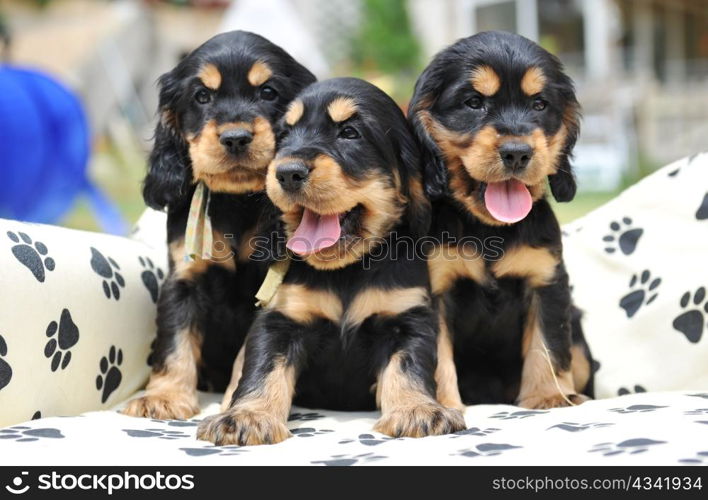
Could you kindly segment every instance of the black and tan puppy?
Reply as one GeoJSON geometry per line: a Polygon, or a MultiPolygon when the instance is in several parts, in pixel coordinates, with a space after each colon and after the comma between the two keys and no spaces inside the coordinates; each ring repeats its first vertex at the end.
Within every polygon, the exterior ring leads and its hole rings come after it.
{"type": "Polygon", "coordinates": [[[158,418],[187,418],[198,412],[196,389],[200,387],[223,390],[229,379],[233,361],[251,324],[255,311],[255,294],[265,275],[268,263],[248,259],[252,250],[251,239],[268,233],[277,221],[277,212],[264,192],[266,170],[275,153],[276,137],[274,126],[296,93],[315,80],[314,76],[279,47],[252,33],[236,31],[214,37],[192,52],[171,71],[160,78],[159,120],[143,193],[146,203],[157,210],[167,208],[170,273],[158,298],[157,338],[152,356],[152,372],[145,396],[130,402],[123,412],[130,415],[158,418]],[[191,198],[199,180],[212,192],[208,208],[213,230],[212,259],[185,260],[184,238],[191,198]]]}
{"type": "Polygon", "coordinates": [[[290,248],[297,256],[268,308],[258,316],[247,338],[243,374],[228,410],[199,424],[198,437],[219,444],[248,445],[279,442],[291,435],[285,425],[292,402],[302,406],[346,410],[368,410],[381,407],[382,415],[375,429],[391,436],[422,436],[463,430],[465,421],[458,411],[445,408],[435,401],[435,381],[437,318],[431,306],[427,267],[424,257],[412,252],[413,239],[425,233],[429,223],[429,204],[422,190],[418,147],[402,112],[387,95],[372,85],[349,77],[315,84],[307,88],[291,105],[284,118],[286,135],[268,172],[267,193],[282,211],[290,248]]]}
{"type": "Polygon", "coordinates": [[[480,403],[515,403],[528,408],[547,408],[574,404],[587,398],[580,393],[591,395],[590,357],[571,298],[562,256],[561,231],[546,197],[547,183],[557,201],[569,201],[575,196],[576,186],[569,159],[579,131],[579,109],[572,82],[563,72],[559,61],[536,44],[520,36],[498,32],[485,32],[463,39],[438,54],[418,80],[408,115],[426,152],[426,191],[435,198],[432,233],[440,243],[428,260],[433,292],[439,302],[442,317],[437,378],[439,400],[450,407],[480,403]]]}

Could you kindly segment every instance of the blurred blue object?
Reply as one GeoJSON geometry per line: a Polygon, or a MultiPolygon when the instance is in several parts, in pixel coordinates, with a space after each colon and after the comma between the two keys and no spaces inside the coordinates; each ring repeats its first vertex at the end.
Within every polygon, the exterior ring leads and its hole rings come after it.
{"type": "Polygon", "coordinates": [[[104,231],[113,234],[126,234],[127,226],[117,209],[88,178],[87,171],[90,148],[90,135],[86,117],[78,97],[50,76],[34,70],[0,65],[0,217],[32,222],[55,223],[67,212],[80,195],[87,196],[99,224],[104,231]]]}

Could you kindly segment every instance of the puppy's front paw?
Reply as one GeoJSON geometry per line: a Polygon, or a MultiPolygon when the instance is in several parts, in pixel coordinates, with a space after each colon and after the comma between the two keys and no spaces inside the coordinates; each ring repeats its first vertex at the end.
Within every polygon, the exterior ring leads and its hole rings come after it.
{"type": "Polygon", "coordinates": [[[130,401],[120,413],[130,416],[152,418],[165,420],[174,419],[187,419],[199,413],[200,411],[196,397],[172,395],[152,395],[148,394],[144,396],[130,401]]]}
{"type": "Polygon", "coordinates": [[[518,406],[529,409],[548,409],[566,407],[573,405],[579,405],[591,399],[583,394],[567,394],[565,397],[559,393],[554,394],[546,395],[530,395],[525,397],[518,402],[518,406]]]}
{"type": "Polygon", "coordinates": [[[445,407],[436,403],[429,403],[413,406],[397,408],[384,414],[374,426],[374,430],[393,437],[423,437],[431,435],[439,435],[451,433],[466,429],[465,419],[459,410],[445,407]]]}
{"type": "Polygon", "coordinates": [[[248,445],[273,444],[281,442],[292,435],[285,425],[276,417],[266,412],[244,409],[235,407],[225,412],[205,419],[199,424],[197,432],[197,439],[213,442],[216,446],[229,445],[239,445],[244,446],[248,445]]]}

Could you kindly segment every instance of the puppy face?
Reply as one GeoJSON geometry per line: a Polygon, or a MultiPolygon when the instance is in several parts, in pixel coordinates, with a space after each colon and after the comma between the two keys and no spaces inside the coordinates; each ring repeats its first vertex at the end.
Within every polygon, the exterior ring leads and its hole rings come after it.
{"type": "Polygon", "coordinates": [[[250,33],[237,31],[216,36],[190,54],[160,80],[160,122],[157,129],[150,171],[146,179],[144,193],[147,203],[160,208],[183,195],[190,183],[204,181],[210,189],[221,192],[239,193],[263,190],[266,168],[275,154],[275,133],[272,126],[282,115],[288,103],[300,89],[315,80],[314,76],[281,49],[263,38],[250,33]]]}
{"type": "Polygon", "coordinates": [[[547,177],[554,195],[560,201],[569,201],[574,196],[575,186],[569,159],[578,134],[578,105],[571,80],[564,74],[558,60],[539,46],[522,37],[506,33],[486,32],[461,40],[438,55],[417,82],[409,116],[421,141],[427,149],[426,168],[426,184],[433,197],[447,192],[482,221],[492,225],[511,224],[524,218],[532,208],[533,202],[544,196],[547,177]]]}
{"type": "Polygon", "coordinates": [[[429,221],[429,207],[422,190],[419,157],[416,143],[401,111],[387,95],[372,85],[354,78],[340,78],[312,85],[293,101],[283,119],[283,134],[277,156],[268,169],[266,188],[269,196],[282,211],[289,239],[288,247],[318,269],[337,269],[357,261],[404,219],[403,223],[412,233],[425,232],[429,221]]]}

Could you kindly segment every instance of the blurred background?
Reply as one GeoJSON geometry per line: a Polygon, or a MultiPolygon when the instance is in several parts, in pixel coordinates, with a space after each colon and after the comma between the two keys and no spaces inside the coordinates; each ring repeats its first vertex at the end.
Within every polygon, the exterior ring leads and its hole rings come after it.
{"type": "MultiPolygon", "coordinates": [[[[623,188],[670,161],[708,148],[708,0],[68,0],[0,0],[0,56],[10,68],[33,68],[54,79],[76,96],[86,115],[90,156],[71,161],[86,164],[87,173],[80,186],[58,194],[71,201],[23,218],[91,230],[100,229],[123,232],[144,210],[139,190],[151,141],[157,102],[156,78],[175,64],[181,56],[218,32],[242,28],[260,33],[284,47],[320,77],[353,75],[368,79],[390,93],[405,108],[417,75],[437,51],[459,38],[484,30],[503,30],[520,33],[559,56],[576,82],[584,116],[575,162],[581,191],[576,201],[556,207],[562,222],[567,222],[610,199],[623,188]]],[[[18,112],[12,115],[13,96],[0,119],[0,143],[0,176],[10,178],[23,164],[4,162],[1,151],[19,147],[11,132],[24,129],[18,112]]],[[[52,189],[35,187],[21,197],[29,204],[52,189]]],[[[0,199],[0,216],[20,218],[0,199]]],[[[65,130],[55,115],[53,129],[65,130]]],[[[49,157],[46,168],[58,170],[49,157]]],[[[60,119],[69,113],[57,111],[60,119]]]]}

